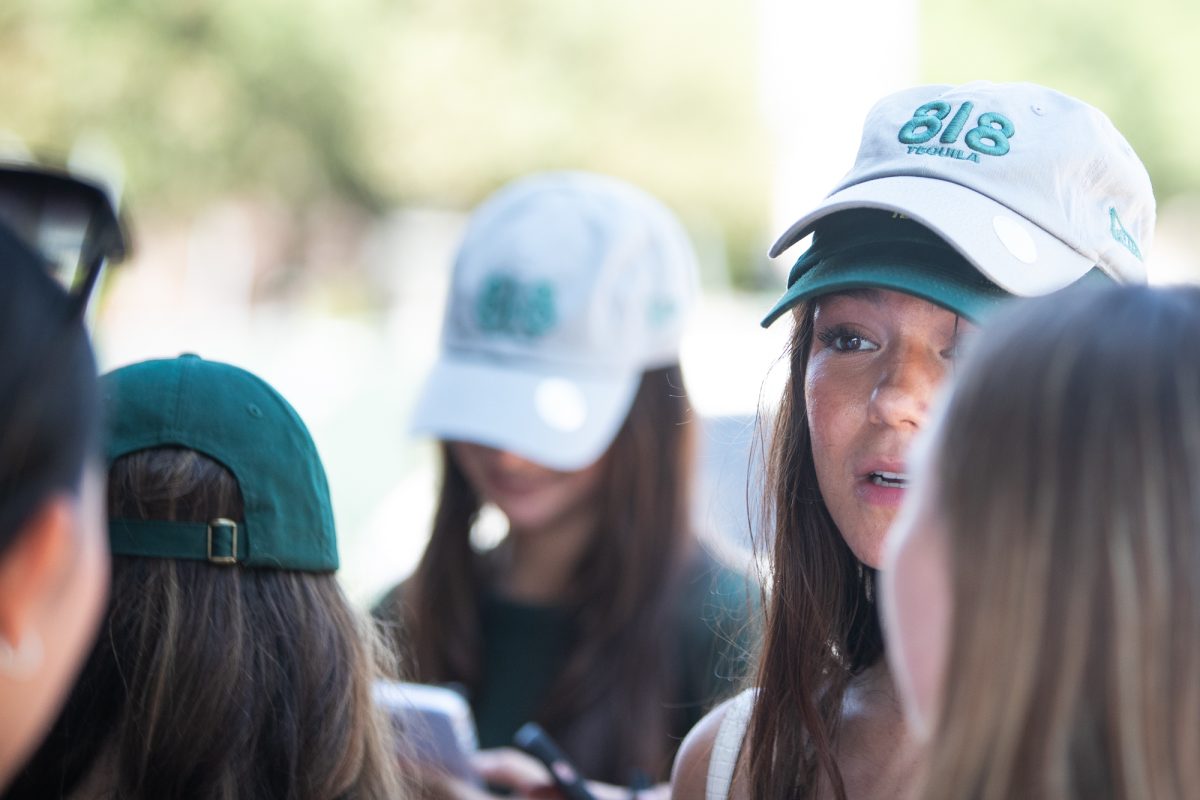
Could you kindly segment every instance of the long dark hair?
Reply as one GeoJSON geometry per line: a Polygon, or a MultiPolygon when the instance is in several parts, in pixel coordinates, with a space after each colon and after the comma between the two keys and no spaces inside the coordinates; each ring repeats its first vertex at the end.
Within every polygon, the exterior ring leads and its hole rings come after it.
{"type": "Polygon", "coordinates": [[[818,487],[807,419],[804,384],[814,333],[814,305],[802,302],[793,313],[795,322],[787,353],[789,373],[769,444],[763,529],[774,531],[763,643],[757,678],[758,692],[741,763],[753,798],[814,798],[819,784],[826,780],[835,797],[846,798],[842,780],[835,758],[835,745],[846,687],[854,676],[883,657],[883,640],[874,602],[874,571],[860,563],[847,545],[829,513],[818,487]]]}
{"type": "MultiPolygon", "coordinates": [[[[571,594],[564,603],[577,623],[577,635],[564,668],[536,719],[560,742],[588,777],[624,783],[635,769],[661,779],[667,775],[675,748],[669,702],[679,669],[675,618],[677,589],[695,541],[688,520],[693,431],[680,367],[674,365],[645,372],[629,414],[606,456],[607,468],[601,484],[599,529],[575,569],[571,594]]],[[[486,581],[480,556],[471,548],[470,531],[483,502],[444,447],[442,482],[432,536],[415,574],[396,601],[403,606],[383,612],[402,621],[400,636],[413,657],[419,681],[458,682],[470,692],[479,684],[481,653],[478,606],[486,581]]]]}
{"type": "Polygon", "coordinates": [[[77,491],[86,459],[95,449],[100,416],[95,363],[84,326],[64,290],[48,275],[36,256],[21,244],[7,229],[0,225],[0,377],[0,551],[5,549],[21,526],[52,492],[60,490],[77,491]]]}
{"type": "MultiPolygon", "coordinates": [[[[246,569],[186,560],[116,557],[113,564],[111,597],[101,637],[50,736],[9,790],[8,798],[64,797],[89,778],[106,781],[100,788],[120,800],[185,798],[288,798],[292,800],[331,800],[335,798],[390,798],[402,796],[390,731],[371,700],[372,680],[381,673],[371,626],[354,613],[332,574],[246,569]]],[[[160,447],[119,458],[109,471],[109,513],[119,518],[203,521],[218,517],[242,520],[242,500],[235,478],[219,464],[191,450],[160,447]]]]}

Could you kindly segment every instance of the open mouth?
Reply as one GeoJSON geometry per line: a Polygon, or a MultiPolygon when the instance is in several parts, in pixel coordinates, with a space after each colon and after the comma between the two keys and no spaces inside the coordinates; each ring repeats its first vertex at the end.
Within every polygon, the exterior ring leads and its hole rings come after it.
{"type": "Polygon", "coordinates": [[[875,471],[868,474],[868,481],[878,486],[888,488],[906,488],[908,484],[908,479],[907,474],[883,471],[875,471]]]}

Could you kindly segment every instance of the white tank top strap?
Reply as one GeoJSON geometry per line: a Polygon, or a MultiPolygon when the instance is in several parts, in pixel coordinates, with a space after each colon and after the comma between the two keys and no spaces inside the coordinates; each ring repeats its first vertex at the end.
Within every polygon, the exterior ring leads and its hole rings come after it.
{"type": "Polygon", "coordinates": [[[720,724],[709,762],[706,787],[706,800],[728,800],[734,772],[758,691],[752,688],[743,691],[730,701],[720,724]]]}

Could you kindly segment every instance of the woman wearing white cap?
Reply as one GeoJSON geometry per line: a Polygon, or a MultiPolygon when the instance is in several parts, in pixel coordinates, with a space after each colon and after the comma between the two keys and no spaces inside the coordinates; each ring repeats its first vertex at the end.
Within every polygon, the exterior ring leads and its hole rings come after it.
{"type": "Polygon", "coordinates": [[[587,777],[624,785],[639,774],[650,780],[665,780],[680,737],[738,678],[745,649],[743,630],[757,589],[701,552],[688,516],[693,425],[678,360],[682,323],[697,291],[695,254],[679,222],[655,198],[616,179],[582,173],[547,173],[520,179],[494,195],[474,213],[457,256],[442,336],[442,351],[415,413],[414,428],[442,439],[442,484],[431,540],[415,575],[385,599],[377,613],[398,624],[401,651],[408,652],[421,682],[455,682],[466,689],[484,748],[509,744],[520,725],[533,719],[549,731],[587,777]],[[508,534],[496,548],[480,553],[470,544],[471,527],[484,502],[494,504],[507,518],[508,534]]]}
{"type": "Polygon", "coordinates": [[[856,164],[825,202],[795,223],[771,249],[776,255],[813,232],[812,244],[792,269],[788,289],[763,324],[789,312],[795,326],[788,355],[791,365],[770,452],[767,505],[775,521],[772,587],[756,687],[714,711],[689,737],[675,766],[675,797],[834,798],[905,797],[920,766],[920,749],[907,732],[886,662],[874,597],[884,536],[907,489],[907,446],[923,425],[936,390],[952,370],[962,337],[1004,297],[1046,294],[1078,282],[1143,282],[1155,214],[1149,177],[1126,142],[1099,110],[1035,84],[978,83],[957,87],[924,85],[882,99],[868,115],[856,164]]]}

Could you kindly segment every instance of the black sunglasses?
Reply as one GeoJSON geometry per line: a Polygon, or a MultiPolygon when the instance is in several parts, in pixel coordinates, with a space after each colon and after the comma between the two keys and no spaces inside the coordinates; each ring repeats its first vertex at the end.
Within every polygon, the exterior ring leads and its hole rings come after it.
{"type": "Polygon", "coordinates": [[[128,236],[115,202],[101,184],[72,174],[65,170],[28,163],[0,162],[0,221],[43,258],[48,270],[71,292],[74,312],[81,315],[105,265],[123,260],[128,252],[128,236]]]}

